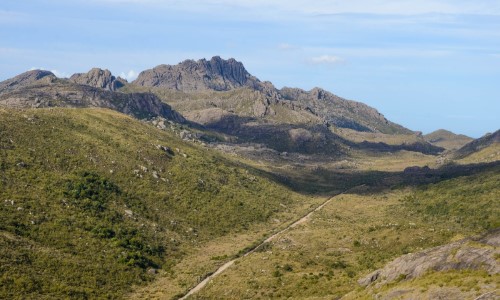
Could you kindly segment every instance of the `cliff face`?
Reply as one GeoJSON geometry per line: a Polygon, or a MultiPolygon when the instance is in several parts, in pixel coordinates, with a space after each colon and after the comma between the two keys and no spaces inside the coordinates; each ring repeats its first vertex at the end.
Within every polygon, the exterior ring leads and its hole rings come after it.
{"type": "Polygon", "coordinates": [[[141,72],[133,84],[149,87],[162,87],[187,92],[212,90],[219,91],[226,91],[237,88],[244,87],[255,87],[259,82],[256,78],[252,76],[247,72],[242,63],[234,59],[224,60],[217,56],[208,61],[203,59],[197,61],[191,60],[187,60],[174,66],[168,65],[160,65],[152,69],[141,72]]]}

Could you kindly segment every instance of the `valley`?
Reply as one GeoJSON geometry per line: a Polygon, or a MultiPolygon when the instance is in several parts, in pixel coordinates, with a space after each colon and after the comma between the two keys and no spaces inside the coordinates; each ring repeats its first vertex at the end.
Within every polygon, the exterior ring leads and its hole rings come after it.
{"type": "Polygon", "coordinates": [[[477,139],[442,130],[425,135],[390,121],[373,108],[362,103],[344,99],[322,89],[279,88],[248,73],[241,62],[214,57],[209,60],[188,60],[173,66],[163,65],[142,72],[133,83],[114,76],[107,70],[95,69],[63,79],[47,71],[32,70],[0,83],[0,298],[11,299],[122,299],[418,299],[427,298],[470,299],[495,299],[499,297],[500,159],[500,130],[477,139]],[[411,264],[418,259],[438,261],[422,270],[411,264]]]}

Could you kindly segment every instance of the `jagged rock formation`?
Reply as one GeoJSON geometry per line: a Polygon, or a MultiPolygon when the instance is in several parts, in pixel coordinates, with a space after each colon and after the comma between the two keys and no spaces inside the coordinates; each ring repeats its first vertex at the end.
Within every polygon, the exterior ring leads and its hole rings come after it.
{"type": "Polygon", "coordinates": [[[359,131],[412,134],[411,131],[399,125],[389,121],[379,112],[375,109],[365,104],[358,102],[344,99],[320,88],[315,88],[308,92],[297,88],[289,88],[285,87],[278,92],[284,99],[289,100],[323,119],[328,123],[337,127],[348,128],[359,131]]]}
{"type": "Polygon", "coordinates": [[[500,145],[500,130],[495,131],[497,132],[487,134],[480,138],[472,141],[468,143],[453,153],[453,158],[458,159],[466,157],[472,154],[480,151],[485,148],[496,145],[500,145]]]}
{"type": "Polygon", "coordinates": [[[467,136],[460,134],[456,134],[452,132],[442,129],[440,129],[428,134],[423,136],[425,140],[432,144],[436,146],[442,147],[448,150],[452,150],[461,148],[466,144],[472,141],[473,139],[467,136]]]}
{"type": "Polygon", "coordinates": [[[420,252],[405,255],[394,260],[381,269],[377,270],[358,281],[361,286],[367,286],[373,284],[380,286],[400,279],[408,280],[422,276],[429,271],[463,270],[470,269],[481,269],[486,271],[490,274],[496,274],[500,273],[500,266],[495,259],[500,253],[500,230],[497,229],[480,239],[476,240],[470,238],[451,243],[446,245],[433,248],[420,252]]]}
{"type": "Polygon", "coordinates": [[[69,81],[79,84],[100,88],[111,91],[115,91],[123,86],[128,82],[124,79],[119,77],[117,78],[113,76],[109,70],[103,70],[99,68],[92,68],[89,72],[85,73],[77,73],[73,75],[69,79],[69,81]]]}
{"type": "MultiPolygon", "coordinates": [[[[181,97],[187,100],[192,97],[193,93],[208,92],[224,92],[247,89],[258,94],[258,97],[247,92],[245,104],[241,105],[235,109],[231,108],[228,112],[241,117],[248,117],[263,118],[281,123],[297,124],[299,122],[329,125],[361,131],[410,134],[412,131],[389,121],[376,110],[364,104],[344,99],[319,88],[307,92],[300,89],[290,88],[276,89],[272,83],[261,81],[247,72],[242,63],[232,59],[224,60],[217,56],[208,61],[203,59],[197,61],[187,60],[177,65],[160,65],[152,69],[141,72],[139,76],[131,85],[154,88],[158,91],[163,90],[171,90],[183,92],[188,94],[181,97]],[[281,115],[276,111],[282,111],[281,115]]],[[[226,103],[215,105],[214,98],[218,98],[218,95],[209,95],[204,104],[197,101],[196,115],[201,119],[211,119],[203,116],[203,109],[210,109],[206,112],[212,114],[214,106],[221,109],[236,99],[231,98],[226,99],[226,103]]],[[[177,108],[188,115],[193,113],[192,109],[184,110],[177,108]]],[[[175,101],[170,97],[163,100],[167,101],[175,101]]],[[[235,95],[241,103],[241,95],[235,95]]]]}
{"type": "Polygon", "coordinates": [[[241,62],[236,61],[235,59],[223,60],[218,55],[209,60],[202,59],[197,61],[191,60],[187,60],[175,66],[167,65],[160,65],[152,69],[141,72],[133,84],[149,87],[162,87],[187,92],[212,90],[219,91],[226,91],[237,88],[246,87],[255,87],[260,82],[248,73],[241,62]]]}
{"type": "Polygon", "coordinates": [[[155,95],[148,93],[132,93],[128,94],[110,91],[87,85],[77,84],[70,80],[58,79],[51,73],[46,71],[30,71],[0,83],[0,106],[4,106],[16,108],[72,107],[98,107],[111,109],[140,118],[150,118],[160,116],[178,122],[185,122],[185,119],[168,105],[164,103],[155,95]]]}

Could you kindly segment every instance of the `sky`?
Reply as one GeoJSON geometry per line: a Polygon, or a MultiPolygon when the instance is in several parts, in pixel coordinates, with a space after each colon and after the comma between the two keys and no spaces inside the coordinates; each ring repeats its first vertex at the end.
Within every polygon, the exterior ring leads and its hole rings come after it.
{"type": "Polygon", "coordinates": [[[412,129],[428,133],[441,128],[475,137],[500,129],[500,0],[285,0],[89,0],[1,0],[0,5],[0,82],[30,69],[45,69],[53,71],[58,77],[67,77],[78,72],[86,72],[93,67],[107,68],[117,75],[133,80],[140,71],[162,64],[176,64],[187,59],[211,58],[216,55],[241,61],[249,72],[263,81],[270,81],[277,87],[297,87],[308,90],[318,86],[342,97],[365,103],[377,109],[390,120],[412,129]]]}

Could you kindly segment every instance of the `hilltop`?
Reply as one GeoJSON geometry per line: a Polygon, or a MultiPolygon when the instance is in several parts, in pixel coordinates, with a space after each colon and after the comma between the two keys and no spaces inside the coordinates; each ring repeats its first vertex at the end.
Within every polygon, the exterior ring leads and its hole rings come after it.
{"type": "Polygon", "coordinates": [[[431,133],[424,135],[424,139],[430,143],[437,146],[442,147],[448,150],[454,150],[458,149],[462,147],[474,139],[461,134],[456,134],[450,131],[444,129],[440,129],[431,133]]]}

